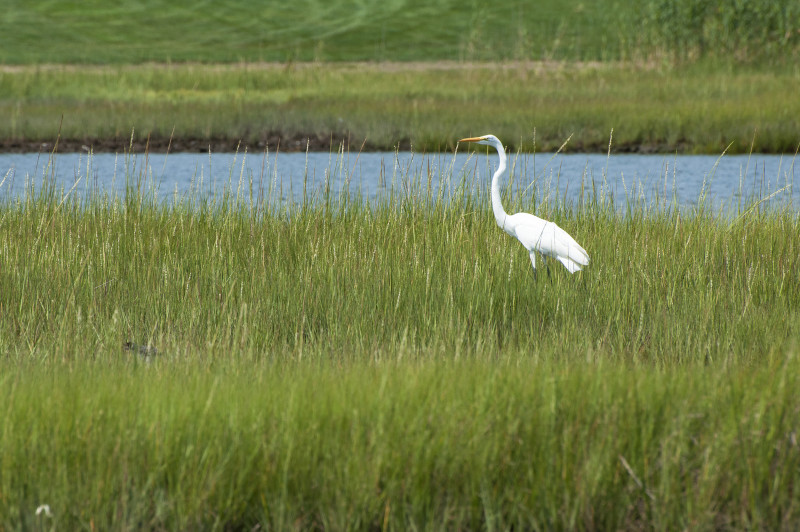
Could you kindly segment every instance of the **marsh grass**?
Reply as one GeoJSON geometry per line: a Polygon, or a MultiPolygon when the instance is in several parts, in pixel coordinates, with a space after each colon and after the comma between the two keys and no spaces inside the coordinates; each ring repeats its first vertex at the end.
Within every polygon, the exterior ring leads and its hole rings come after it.
{"type": "Polygon", "coordinates": [[[775,71],[753,68],[731,70],[709,64],[669,70],[631,64],[506,63],[502,64],[453,63],[422,65],[385,64],[227,65],[145,65],[130,67],[22,67],[0,73],[0,113],[10,118],[0,123],[0,140],[9,147],[51,143],[58,135],[78,152],[85,145],[99,151],[120,152],[127,147],[132,129],[163,151],[168,145],[184,151],[205,151],[220,144],[229,152],[241,144],[259,152],[265,146],[304,151],[310,138],[313,149],[326,149],[344,139],[353,152],[366,140],[366,149],[440,151],[450,148],[465,134],[492,132],[515,146],[529,146],[535,129],[538,151],[554,151],[572,134],[569,150],[606,152],[609,130],[615,130],[615,149],[622,151],[719,153],[730,144],[729,153],[795,153],[799,142],[796,116],[800,116],[800,101],[796,96],[798,69],[791,67],[775,71]]]}
{"type": "Polygon", "coordinates": [[[54,356],[67,360],[86,354],[104,353],[130,339],[160,344],[170,352],[216,351],[296,358],[307,351],[356,359],[391,346],[456,353],[531,352],[561,360],[594,352],[629,362],[755,361],[771,349],[786,350],[797,336],[799,220],[792,204],[771,208],[766,192],[720,211],[701,196],[693,207],[679,207],[668,193],[648,205],[639,196],[613,202],[608,191],[575,181],[582,193],[574,203],[526,184],[536,176],[514,175],[505,195],[509,211],[532,211],[559,224],[587,248],[593,261],[587,271],[571,277],[554,264],[537,279],[522,248],[497,229],[477,166],[466,165],[461,174],[450,166],[436,188],[423,172],[394,174],[383,198],[368,200],[350,187],[343,152],[338,152],[322,186],[304,185],[303,200],[290,203],[276,173],[248,177],[232,164],[227,189],[210,196],[198,188],[162,201],[147,162],[128,154],[120,164],[128,188],[123,197],[85,187],[82,175],[69,190],[57,190],[47,175],[21,197],[5,197],[2,213],[2,309],[8,309],[2,351],[25,357],[54,356]],[[345,187],[337,193],[330,185],[330,175],[344,172],[345,187]]]}
{"type": "Polygon", "coordinates": [[[623,211],[595,189],[575,203],[505,193],[508,210],[532,209],[566,229],[590,252],[591,266],[572,277],[553,263],[535,279],[525,252],[495,226],[485,189],[472,175],[453,175],[454,191],[447,196],[425,187],[426,175],[415,175],[383,201],[369,202],[357,195],[309,193],[309,200],[292,205],[270,197],[238,200],[235,191],[213,198],[162,202],[146,185],[145,175],[127,175],[129,190],[122,198],[101,194],[82,196],[44,184],[18,200],[7,199],[0,210],[0,410],[0,519],[3,527],[114,528],[391,528],[794,528],[799,519],[795,492],[800,471],[796,432],[800,415],[797,351],[800,337],[799,220],[794,208],[774,209],[753,199],[730,218],[709,209],[631,203],[623,211]],[[150,360],[122,347],[128,342],[158,349],[150,360]],[[38,505],[49,504],[54,517],[34,516],[38,505]]]}
{"type": "Polygon", "coordinates": [[[711,56],[717,61],[768,62],[796,57],[800,47],[800,5],[789,0],[756,0],[745,4],[730,0],[693,2],[685,0],[650,0],[642,4],[639,11],[640,20],[645,30],[642,40],[651,53],[660,53],[668,56],[674,61],[688,61],[711,56]]]}
{"type": "Polygon", "coordinates": [[[567,365],[534,362],[531,357],[452,361],[443,358],[353,365],[234,363],[229,359],[201,364],[158,363],[150,366],[121,362],[5,368],[1,379],[3,417],[0,515],[5,528],[34,526],[36,505],[49,503],[56,528],[249,528],[256,524],[275,529],[490,529],[731,528],[792,529],[798,522],[796,490],[798,480],[798,363],[795,355],[779,355],[752,367],[632,368],[598,360],[567,365]]]}

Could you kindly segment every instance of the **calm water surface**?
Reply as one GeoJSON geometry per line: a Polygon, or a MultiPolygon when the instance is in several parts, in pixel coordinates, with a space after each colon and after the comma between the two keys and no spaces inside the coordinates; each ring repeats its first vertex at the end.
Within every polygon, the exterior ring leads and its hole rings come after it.
{"type": "MultiPolygon", "coordinates": [[[[97,153],[58,154],[52,159],[46,154],[0,154],[0,197],[5,200],[23,197],[27,191],[40,189],[43,178],[54,181],[57,188],[83,198],[98,191],[124,197],[126,184],[154,190],[163,201],[169,202],[179,198],[203,199],[231,192],[246,201],[259,196],[285,202],[299,202],[304,196],[319,197],[326,189],[338,195],[344,190],[373,200],[426,189],[430,185],[435,192],[441,187],[447,195],[460,183],[472,191],[486,191],[498,159],[495,153],[436,153],[385,152],[353,154],[306,153],[248,154],[216,153],[212,154],[184,153],[137,155],[97,153]]],[[[537,201],[559,198],[577,202],[582,190],[603,192],[621,206],[632,197],[650,204],[675,197],[681,206],[692,206],[703,193],[717,206],[735,206],[749,198],[767,198],[772,205],[800,206],[800,191],[794,187],[795,163],[793,156],[765,155],[708,156],[704,155],[657,155],[545,154],[509,155],[515,190],[536,194],[537,201]]],[[[504,188],[509,183],[507,173],[504,188]]]]}

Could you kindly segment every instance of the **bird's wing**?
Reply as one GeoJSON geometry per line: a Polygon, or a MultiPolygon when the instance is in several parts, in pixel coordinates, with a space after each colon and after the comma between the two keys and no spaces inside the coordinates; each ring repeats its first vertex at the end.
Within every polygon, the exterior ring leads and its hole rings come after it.
{"type": "Polygon", "coordinates": [[[565,231],[553,223],[526,213],[515,214],[515,235],[528,251],[537,251],[545,255],[556,258],[564,262],[562,259],[567,259],[581,265],[588,265],[589,257],[586,251],[565,231]]]}

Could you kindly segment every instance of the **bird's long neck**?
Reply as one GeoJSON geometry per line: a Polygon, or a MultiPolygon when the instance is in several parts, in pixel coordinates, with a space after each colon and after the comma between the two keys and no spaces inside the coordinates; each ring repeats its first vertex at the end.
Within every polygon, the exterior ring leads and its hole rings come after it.
{"type": "Polygon", "coordinates": [[[499,165],[492,178],[491,187],[491,198],[493,211],[498,225],[505,230],[505,220],[508,215],[504,209],[501,200],[500,186],[499,182],[506,169],[506,154],[501,144],[496,146],[499,158],[499,165]]]}

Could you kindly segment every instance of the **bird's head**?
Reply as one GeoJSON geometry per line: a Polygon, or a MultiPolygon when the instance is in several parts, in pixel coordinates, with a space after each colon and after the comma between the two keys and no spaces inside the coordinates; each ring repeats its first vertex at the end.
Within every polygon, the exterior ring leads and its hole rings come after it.
{"type": "Polygon", "coordinates": [[[459,142],[473,142],[478,144],[492,146],[497,147],[498,145],[502,147],[502,143],[500,141],[496,136],[490,134],[477,137],[473,137],[460,139],[459,142]]]}

